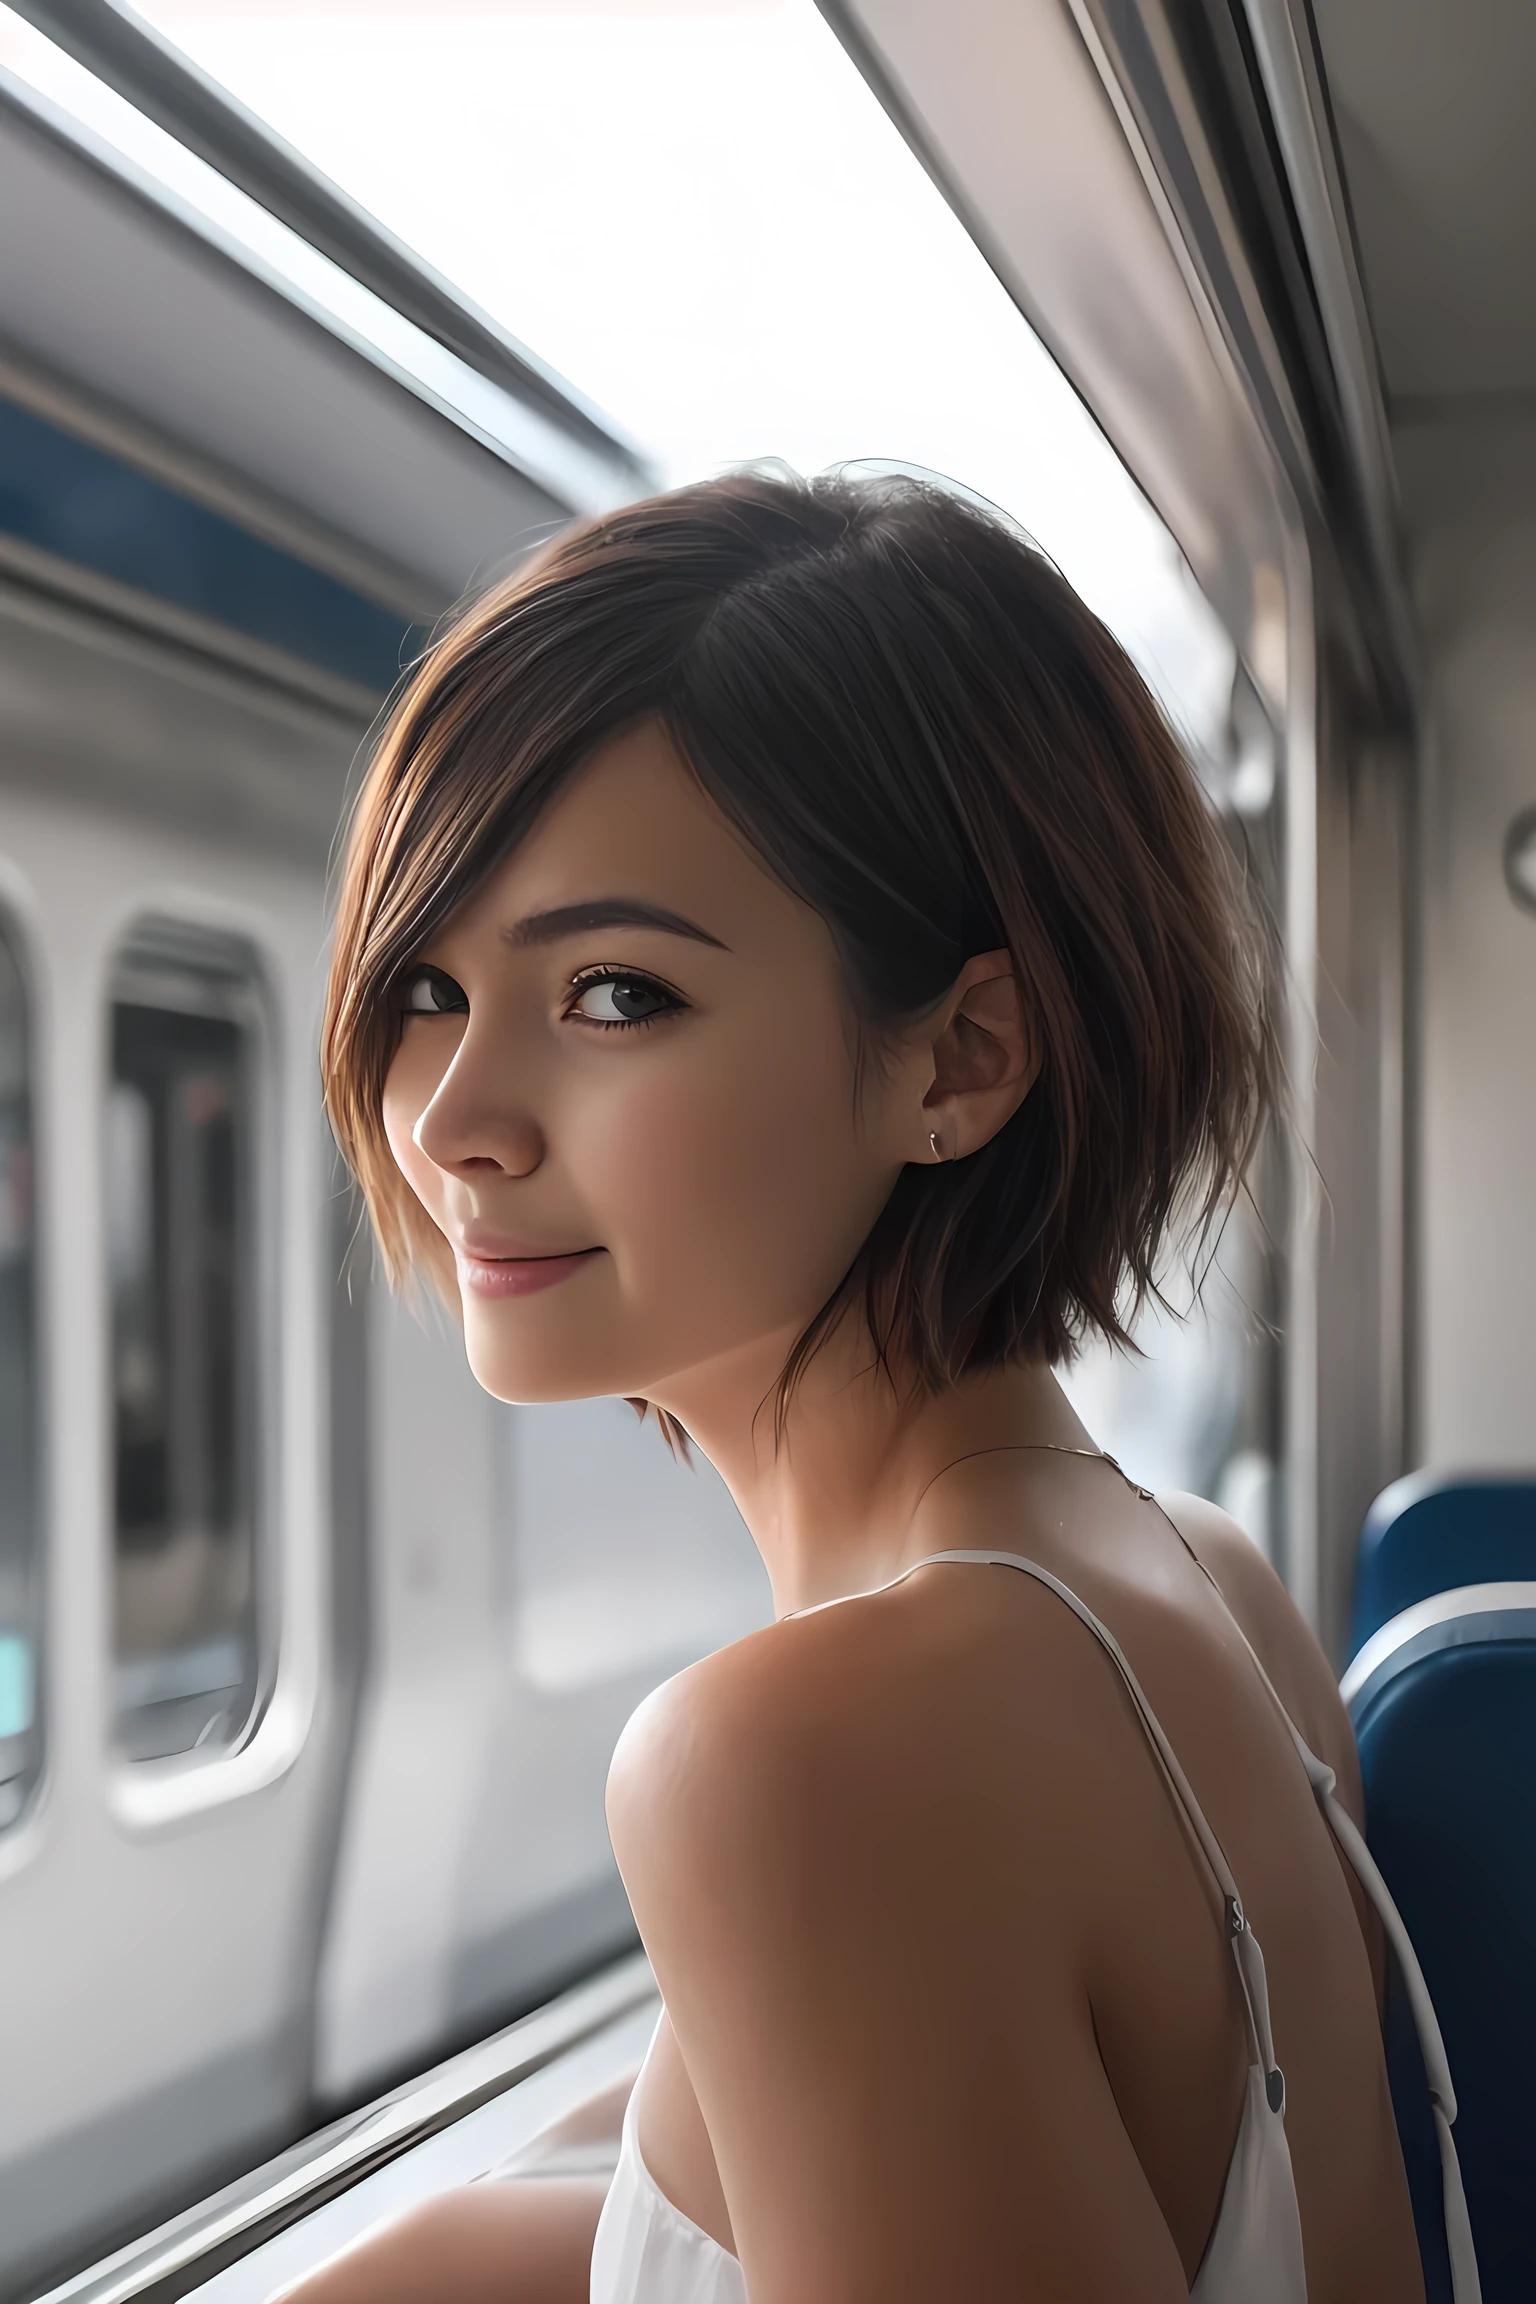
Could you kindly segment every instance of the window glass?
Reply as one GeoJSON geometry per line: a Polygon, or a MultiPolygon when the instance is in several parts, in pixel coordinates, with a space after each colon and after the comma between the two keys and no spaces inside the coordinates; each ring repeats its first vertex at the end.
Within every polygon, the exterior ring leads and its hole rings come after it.
{"type": "Polygon", "coordinates": [[[261,1022],[254,971],[240,948],[163,930],[138,937],[122,956],[113,989],[106,1159],[114,1427],[114,1698],[116,1742],[129,1758],[143,1759],[229,1745],[250,1721],[257,1687],[258,1515],[255,1111],[261,1022]]]}
{"type": "MultiPolygon", "coordinates": [[[[755,457],[782,456],[803,472],[861,457],[926,467],[970,485],[1024,523],[1126,644],[1197,748],[1220,726],[1234,653],[1170,537],[811,0],[526,0],[494,7],[468,0],[142,0],[140,14],[619,423],[673,485],[755,457]]],[[[355,311],[270,218],[1,7],[0,62],[62,104],[287,277],[339,311],[355,311]]]]}
{"type": "Polygon", "coordinates": [[[766,1574],[725,1484],[700,1454],[686,1464],[673,1458],[655,1424],[643,1423],[623,1399],[599,1399],[509,1410],[503,1445],[515,1563],[515,1648],[523,1679],[549,1693],[644,1677],[653,1681],[768,1620],[772,1609],[766,1574]]]}
{"type": "MultiPolygon", "coordinates": [[[[1283,1137],[1269,1129],[1251,1165],[1244,1190],[1211,1238],[1172,1242],[1159,1281],[1162,1300],[1148,1301],[1134,1327],[1134,1352],[1116,1351],[1097,1338],[1060,1374],[1086,1426],[1136,1480],[1155,1489],[1203,1494],[1229,1513],[1283,1573],[1287,1564],[1282,1411],[1282,1331],[1287,1190],[1283,1137]]],[[[1243,876],[1262,918],[1273,924],[1282,911],[1280,740],[1247,676],[1239,670],[1233,682],[1225,729],[1196,757],[1207,792],[1242,863],[1243,876]]]]}
{"type": "MultiPolygon", "coordinates": [[[[1216,805],[1249,823],[1275,814],[1280,752],[1224,631],[1166,529],[811,0],[529,0],[488,9],[481,0],[138,0],[155,27],[621,424],[671,485],[761,456],[782,456],[803,472],[858,458],[926,468],[971,485],[1027,527],[1135,657],[1185,740],[1216,805]],[[519,91],[516,135],[507,133],[507,89],[519,91]]],[[[1234,1239],[1230,1279],[1186,1326],[1154,1310],[1138,1331],[1139,1360],[1091,1349],[1073,1376],[1091,1429],[1147,1476],[1213,1492],[1268,1544],[1279,1449],[1273,1309],[1281,1294],[1275,1252],[1234,1239]]],[[[349,312],[289,233],[0,7],[0,60],[65,105],[311,295],[349,312]]]]}
{"type": "MultiPolygon", "coordinates": [[[[1266,1556],[1279,1563],[1283,1539],[1277,1466],[1279,1335],[1274,1301],[1281,1276],[1272,1243],[1255,1205],[1241,1198],[1222,1225],[1219,1241],[1172,1261],[1160,1278],[1164,1301],[1150,1300],[1133,1328],[1134,1353],[1113,1349],[1096,1337],[1060,1377],[1087,1429],[1135,1480],[1163,1493],[1184,1491],[1208,1497],[1233,1517],[1266,1556]]],[[[1255,1191],[1262,1190],[1264,1163],[1261,1158],[1255,1191]]]]}
{"type": "Polygon", "coordinates": [[[28,1024],[24,984],[16,953],[0,929],[0,1828],[17,1818],[37,1772],[41,1745],[39,1698],[42,1597],[37,1499],[34,1274],[28,1024]]]}

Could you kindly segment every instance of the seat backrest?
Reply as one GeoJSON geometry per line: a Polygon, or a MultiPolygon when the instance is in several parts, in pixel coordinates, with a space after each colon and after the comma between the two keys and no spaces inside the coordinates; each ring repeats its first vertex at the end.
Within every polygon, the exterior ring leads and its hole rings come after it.
{"type": "MultiPolygon", "coordinates": [[[[1455,2128],[1486,2304],[1528,2304],[1536,2295],[1536,1853],[1536,1583],[1536,1578],[1449,1590],[1418,1602],[1375,1633],[1352,1663],[1343,1685],[1360,1748],[1368,1839],[1420,1959],[1443,2034],[1459,2112],[1455,2128]]],[[[1395,1985],[1389,1999],[1388,2064],[1431,2303],[1449,2299],[1437,2151],[1417,2044],[1403,1993],[1395,1985]]]]}
{"type": "Polygon", "coordinates": [[[1422,1599],[1457,1586],[1536,1578],[1536,1474],[1479,1474],[1419,1471],[1384,1489],[1366,1516],[1357,1553],[1350,1653],[1354,1654],[1380,1627],[1422,1599]]]}

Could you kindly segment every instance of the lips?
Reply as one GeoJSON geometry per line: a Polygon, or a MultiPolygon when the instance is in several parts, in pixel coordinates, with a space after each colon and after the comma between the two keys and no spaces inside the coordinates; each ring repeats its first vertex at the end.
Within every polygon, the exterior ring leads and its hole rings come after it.
{"type": "Polygon", "coordinates": [[[529,1295],[557,1285],[577,1273],[604,1251],[597,1247],[572,1253],[532,1257],[488,1257],[460,1249],[455,1251],[456,1265],[461,1287],[477,1296],[494,1299],[529,1295]]]}

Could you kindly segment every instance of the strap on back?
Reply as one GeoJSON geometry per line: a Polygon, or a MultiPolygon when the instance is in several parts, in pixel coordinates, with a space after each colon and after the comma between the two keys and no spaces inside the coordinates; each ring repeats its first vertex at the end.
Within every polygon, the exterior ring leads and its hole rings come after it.
{"type": "MultiPolygon", "coordinates": [[[[1049,1589],[1083,1623],[1107,1653],[1128,1692],[1174,1800],[1181,1809],[1218,1885],[1244,2003],[1251,2060],[1263,2068],[1268,2105],[1276,2114],[1284,2109],[1284,2081],[1275,2059],[1263,1953],[1246,1920],[1235,1878],[1177,1757],[1116,1637],[1069,1586],[1038,1564],[1022,1556],[998,1550],[956,1549],[936,1552],[911,1565],[879,1590],[891,1591],[921,1569],[938,1564],[998,1565],[1021,1572],[1049,1589]]],[[[845,1604],[836,1600],[792,1613],[802,1615],[845,1604]]]]}
{"type": "MultiPolygon", "coordinates": [[[[1441,2160],[1444,2212],[1453,2304],[1481,2304],[1480,2277],[1453,2130],[1456,2103],[1443,2041],[1424,1976],[1402,1918],[1358,1828],[1336,1797],[1336,1775],[1307,1745],[1215,1578],[1156,1495],[1130,1479],[1114,1457],[1100,1451],[1039,1445],[1055,1453],[1101,1458],[1143,1499],[1154,1505],[1206,1580],[1239,1637],[1290,1736],[1323,1819],[1378,1914],[1403,1975],[1427,2076],[1441,2160]]],[[[958,1549],[936,1552],[912,1564],[879,1590],[892,1590],[923,1567],[946,1563],[1006,1566],[1025,1574],[1052,1591],[1093,1634],[1112,1661],[1133,1702],[1173,1796],[1183,1812],[1221,1890],[1246,2013],[1251,2053],[1263,2070],[1271,2111],[1284,2111],[1284,2081],[1275,2059],[1263,1956],[1245,1917],[1234,1877],[1176,1756],[1116,1638],[1071,1588],[1037,1563],[1003,1551],[958,1549]]],[[[845,1603],[836,1599],[790,1614],[810,1614],[845,1603]]]]}
{"type": "MultiPolygon", "coordinates": [[[[1322,1816],[1374,1908],[1396,1958],[1407,1991],[1430,2096],[1441,2162],[1443,2207],[1454,2304],[1481,2304],[1480,2279],[1465,2193],[1452,2127],[1458,2112],[1445,2047],[1425,1977],[1405,1925],[1362,1833],[1336,1796],[1336,1773],[1311,1750],[1290,1716],[1258,1654],[1211,1573],[1157,1496],[1140,1488],[1136,1492],[1154,1504],[1207,1581],[1252,1659],[1253,1665],[1289,1733],[1322,1816]]],[[[1121,1466],[1106,1458],[1126,1478],[1121,1466]]]]}

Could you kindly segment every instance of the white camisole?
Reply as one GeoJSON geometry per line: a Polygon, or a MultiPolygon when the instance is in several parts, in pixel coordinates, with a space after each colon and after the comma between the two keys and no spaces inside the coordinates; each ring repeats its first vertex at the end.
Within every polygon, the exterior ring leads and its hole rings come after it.
{"type": "MultiPolygon", "coordinates": [[[[1262,1953],[1243,1913],[1235,1880],[1187,1779],[1117,1640],[1072,1590],[1040,1565],[1007,1552],[943,1551],[913,1565],[886,1590],[927,1566],[947,1563],[1005,1567],[1026,1574],[1055,1593],[1102,1644],[1124,1683],[1174,1797],[1184,1811],[1222,1892],[1227,1927],[1244,2003],[1250,2060],[1247,2092],[1217,2218],[1191,2292],[1192,2304],[1307,2304],[1299,2213],[1284,2123],[1284,2080],[1276,2062],[1262,1953]]],[[[638,2144],[637,2111],[641,2083],[637,2081],[626,2109],[619,2160],[594,2241],[590,2304],[748,2304],[739,2260],[688,2219],[663,2195],[643,2163],[638,2144]]],[[[1421,1970],[1389,1892],[1353,1821],[1334,1797],[1334,1773],[1305,1745],[1255,1654],[1254,1663],[1286,1725],[1319,1807],[1381,1919],[1408,1990],[1425,2066],[1439,2141],[1454,2304],[1481,2304],[1478,2271],[1451,2126],[1456,2109],[1444,2048],[1421,1970]]]]}

